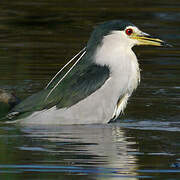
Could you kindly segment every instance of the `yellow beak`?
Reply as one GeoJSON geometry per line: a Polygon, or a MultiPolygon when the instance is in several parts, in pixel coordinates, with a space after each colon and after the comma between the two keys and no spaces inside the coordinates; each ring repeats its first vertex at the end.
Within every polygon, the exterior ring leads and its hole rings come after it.
{"type": "Polygon", "coordinates": [[[162,46],[171,47],[171,45],[167,44],[167,43],[160,39],[156,38],[153,37],[148,34],[144,33],[139,34],[135,33],[133,33],[130,38],[135,39],[138,41],[137,45],[147,45],[158,46],[162,46]]]}

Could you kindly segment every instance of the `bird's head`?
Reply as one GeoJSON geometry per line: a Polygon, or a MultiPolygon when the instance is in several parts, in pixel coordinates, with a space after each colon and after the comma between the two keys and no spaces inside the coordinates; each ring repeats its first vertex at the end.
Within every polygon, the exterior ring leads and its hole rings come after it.
{"type": "Polygon", "coordinates": [[[109,43],[114,43],[119,42],[118,44],[123,46],[127,48],[129,47],[131,48],[136,45],[143,45],[162,46],[167,46],[169,45],[162,40],[158,38],[150,36],[150,35],[142,31],[137,27],[133,24],[127,21],[119,20],[114,20],[112,21],[108,21],[97,26],[95,28],[92,34],[88,43],[88,47],[92,47],[96,45],[100,45],[106,41],[107,38],[109,41],[109,43]]]}
{"type": "Polygon", "coordinates": [[[129,60],[133,58],[134,54],[131,50],[133,46],[138,45],[142,45],[163,46],[167,46],[168,44],[161,40],[161,39],[153,37],[146,33],[145,33],[133,24],[126,21],[118,20],[112,20],[114,21],[109,21],[99,25],[95,28],[88,42],[87,47],[88,54],[95,55],[95,58],[93,58],[97,64],[104,65],[112,66],[112,65],[116,66],[118,61],[118,63],[123,61],[123,59],[128,60],[129,58],[129,60]]]}

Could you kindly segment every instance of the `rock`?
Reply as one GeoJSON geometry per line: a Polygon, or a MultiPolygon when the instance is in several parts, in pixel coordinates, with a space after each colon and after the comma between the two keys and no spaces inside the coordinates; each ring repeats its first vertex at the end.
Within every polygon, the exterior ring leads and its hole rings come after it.
{"type": "Polygon", "coordinates": [[[0,118],[4,116],[16,105],[20,102],[20,99],[16,97],[14,93],[4,89],[0,89],[0,118]]]}

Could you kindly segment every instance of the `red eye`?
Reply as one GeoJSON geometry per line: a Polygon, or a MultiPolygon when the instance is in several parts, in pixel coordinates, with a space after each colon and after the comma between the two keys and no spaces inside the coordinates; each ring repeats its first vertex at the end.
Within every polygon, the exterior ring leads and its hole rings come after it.
{"type": "Polygon", "coordinates": [[[125,31],[128,36],[130,36],[133,32],[133,31],[130,27],[129,29],[125,29],[127,30],[125,31]]]}

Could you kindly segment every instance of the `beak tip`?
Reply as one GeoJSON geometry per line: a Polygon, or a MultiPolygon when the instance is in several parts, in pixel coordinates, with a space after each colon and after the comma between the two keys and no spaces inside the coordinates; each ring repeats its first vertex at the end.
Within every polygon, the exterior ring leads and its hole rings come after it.
{"type": "Polygon", "coordinates": [[[164,47],[172,47],[174,46],[165,42],[163,42],[162,45],[164,47]]]}

